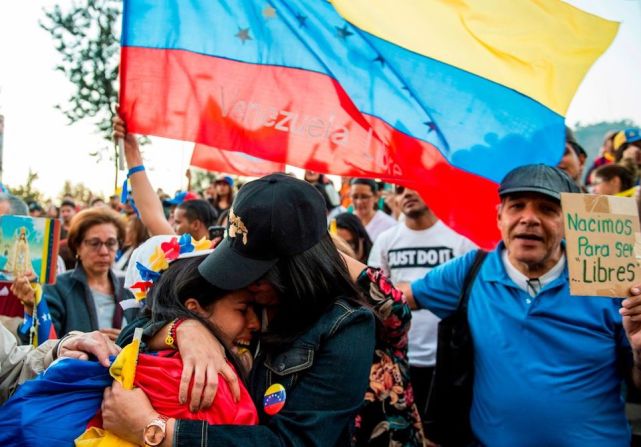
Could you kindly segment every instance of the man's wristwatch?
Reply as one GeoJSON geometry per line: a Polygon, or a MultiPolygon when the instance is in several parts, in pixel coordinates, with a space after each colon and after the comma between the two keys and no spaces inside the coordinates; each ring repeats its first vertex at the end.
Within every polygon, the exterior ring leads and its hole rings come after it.
{"type": "Polygon", "coordinates": [[[144,430],[143,437],[145,447],[154,447],[160,445],[164,440],[166,436],[166,426],[168,419],[168,417],[162,415],[158,415],[151,420],[147,425],[144,430]]]}

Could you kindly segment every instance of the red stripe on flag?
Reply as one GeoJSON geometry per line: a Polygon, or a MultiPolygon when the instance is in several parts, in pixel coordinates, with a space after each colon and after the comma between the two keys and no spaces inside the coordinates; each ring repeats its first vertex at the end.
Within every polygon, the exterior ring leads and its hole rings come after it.
{"type": "Polygon", "coordinates": [[[222,150],[201,144],[196,144],[190,162],[192,166],[211,171],[236,174],[246,176],[258,177],[270,174],[276,172],[285,172],[285,164],[259,159],[241,152],[222,150]]]}
{"type": "Polygon", "coordinates": [[[52,324],[48,335],[48,339],[50,340],[54,340],[58,338],[54,325],[52,324]]]}
{"type": "Polygon", "coordinates": [[[376,117],[361,114],[337,82],[325,75],[297,69],[251,64],[190,53],[185,51],[123,47],[121,67],[121,112],[131,132],[196,142],[225,150],[241,151],[259,158],[322,172],[345,176],[376,177],[417,189],[432,209],[445,223],[483,247],[490,248],[497,242],[499,234],[496,223],[497,186],[494,182],[451,166],[434,146],[404,134],[376,117]]]}

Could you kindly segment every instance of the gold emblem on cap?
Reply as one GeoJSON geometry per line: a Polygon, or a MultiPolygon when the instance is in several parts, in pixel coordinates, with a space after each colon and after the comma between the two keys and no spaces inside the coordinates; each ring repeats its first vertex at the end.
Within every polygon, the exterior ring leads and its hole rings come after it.
{"type": "Polygon", "coordinates": [[[235,215],[232,207],[229,214],[229,238],[235,238],[237,234],[240,235],[242,234],[243,238],[242,241],[245,246],[248,241],[248,230],[245,225],[242,221],[240,217],[235,215]]]}

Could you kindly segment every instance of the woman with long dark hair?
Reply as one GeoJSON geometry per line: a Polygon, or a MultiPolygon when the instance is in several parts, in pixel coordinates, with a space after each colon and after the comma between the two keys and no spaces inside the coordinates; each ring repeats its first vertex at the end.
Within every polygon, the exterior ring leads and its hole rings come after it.
{"type": "Polygon", "coordinates": [[[373,244],[366,230],[361,221],[356,215],[349,213],[342,213],[336,216],[336,225],[337,235],[350,245],[356,255],[356,259],[366,265],[373,244]]]}
{"type": "Polygon", "coordinates": [[[229,209],[233,203],[234,195],[234,182],[231,176],[225,176],[218,179],[216,179],[214,183],[215,195],[211,203],[217,211],[219,215],[224,211],[229,209]]]}
{"type": "Polygon", "coordinates": [[[637,189],[635,183],[635,173],[626,167],[620,164],[609,164],[597,168],[594,172],[593,190],[595,194],[613,195],[627,197],[633,197],[637,189]]]}
{"type": "Polygon", "coordinates": [[[118,251],[114,264],[114,269],[118,271],[125,272],[127,269],[133,251],[150,237],[148,230],[137,216],[134,215],[129,217],[125,225],[126,227],[125,236],[122,249],[118,251]]]}
{"type": "MultiPolygon", "coordinates": [[[[351,427],[356,413],[361,406],[368,379],[375,341],[375,320],[349,275],[345,262],[337,251],[327,231],[324,200],[311,184],[280,174],[274,174],[244,185],[230,210],[227,236],[197,269],[210,285],[227,290],[247,290],[262,309],[263,324],[260,344],[249,379],[249,389],[259,413],[260,425],[249,427],[214,426],[192,421],[168,419],[163,445],[214,445],[241,446],[256,445],[329,446],[349,444],[351,427]]],[[[141,434],[150,420],[158,416],[144,399],[115,385],[106,397],[103,412],[106,428],[137,443],[142,443],[141,434]]],[[[197,399],[210,371],[216,371],[220,356],[216,341],[202,325],[182,324],[176,334],[180,355],[201,358],[203,364],[193,366],[194,389],[197,399]]],[[[183,373],[188,382],[193,378],[191,370],[183,373]]],[[[162,340],[163,329],[150,343],[162,340]]]]}

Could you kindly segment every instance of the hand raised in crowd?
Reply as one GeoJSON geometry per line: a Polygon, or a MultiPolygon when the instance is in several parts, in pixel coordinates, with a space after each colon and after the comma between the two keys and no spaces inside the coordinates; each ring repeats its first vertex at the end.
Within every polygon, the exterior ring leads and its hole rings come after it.
{"type": "Polygon", "coordinates": [[[119,116],[115,116],[112,120],[113,126],[113,136],[115,140],[124,139],[124,155],[128,169],[138,168],[135,173],[128,173],[128,177],[131,184],[131,192],[132,198],[136,203],[140,218],[143,224],[147,227],[148,231],[151,235],[173,234],[174,230],[167,220],[164,213],[162,203],[153,188],[144,170],[143,160],[136,137],[132,133],[128,133],[125,121],[119,116]]]}
{"type": "Polygon", "coordinates": [[[24,307],[26,313],[32,316],[35,303],[35,292],[32,286],[31,281],[35,279],[35,275],[32,271],[28,270],[24,276],[15,279],[11,286],[10,290],[20,301],[24,307]]]}
{"type": "Polygon", "coordinates": [[[125,144],[124,145],[125,156],[128,166],[134,166],[142,164],[142,158],[137,140],[134,134],[127,133],[125,122],[119,116],[115,116],[112,120],[113,128],[113,135],[114,141],[118,141],[119,137],[123,139],[125,144]]]}
{"type": "MultiPolygon", "coordinates": [[[[223,347],[210,331],[199,322],[195,320],[187,320],[176,329],[176,343],[183,362],[183,367],[179,392],[179,401],[182,405],[187,402],[191,381],[191,398],[189,402],[190,410],[195,411],[209,408],[212,404],[218,388],[218,374],[221,374],[228,384],[236,402],[240,399],[240,392],[239,379],[232,367],[227,363],[223,347]]],[[[161,349],[166,348],[164,341],[168,326],[157,333],[149,344],[154,349],[161,349]]]]}
{"type": "Polygon", "coordinates": [[[110,364],[110,356],[119,354],[121,348],[113,343],[108,336],[98,331],[87,333],[71,333],[62,339],[58,347],[58,357],[67,357],[85,360],[91,355],[95,356],[102,365],[108,367],[110,364]]]}

